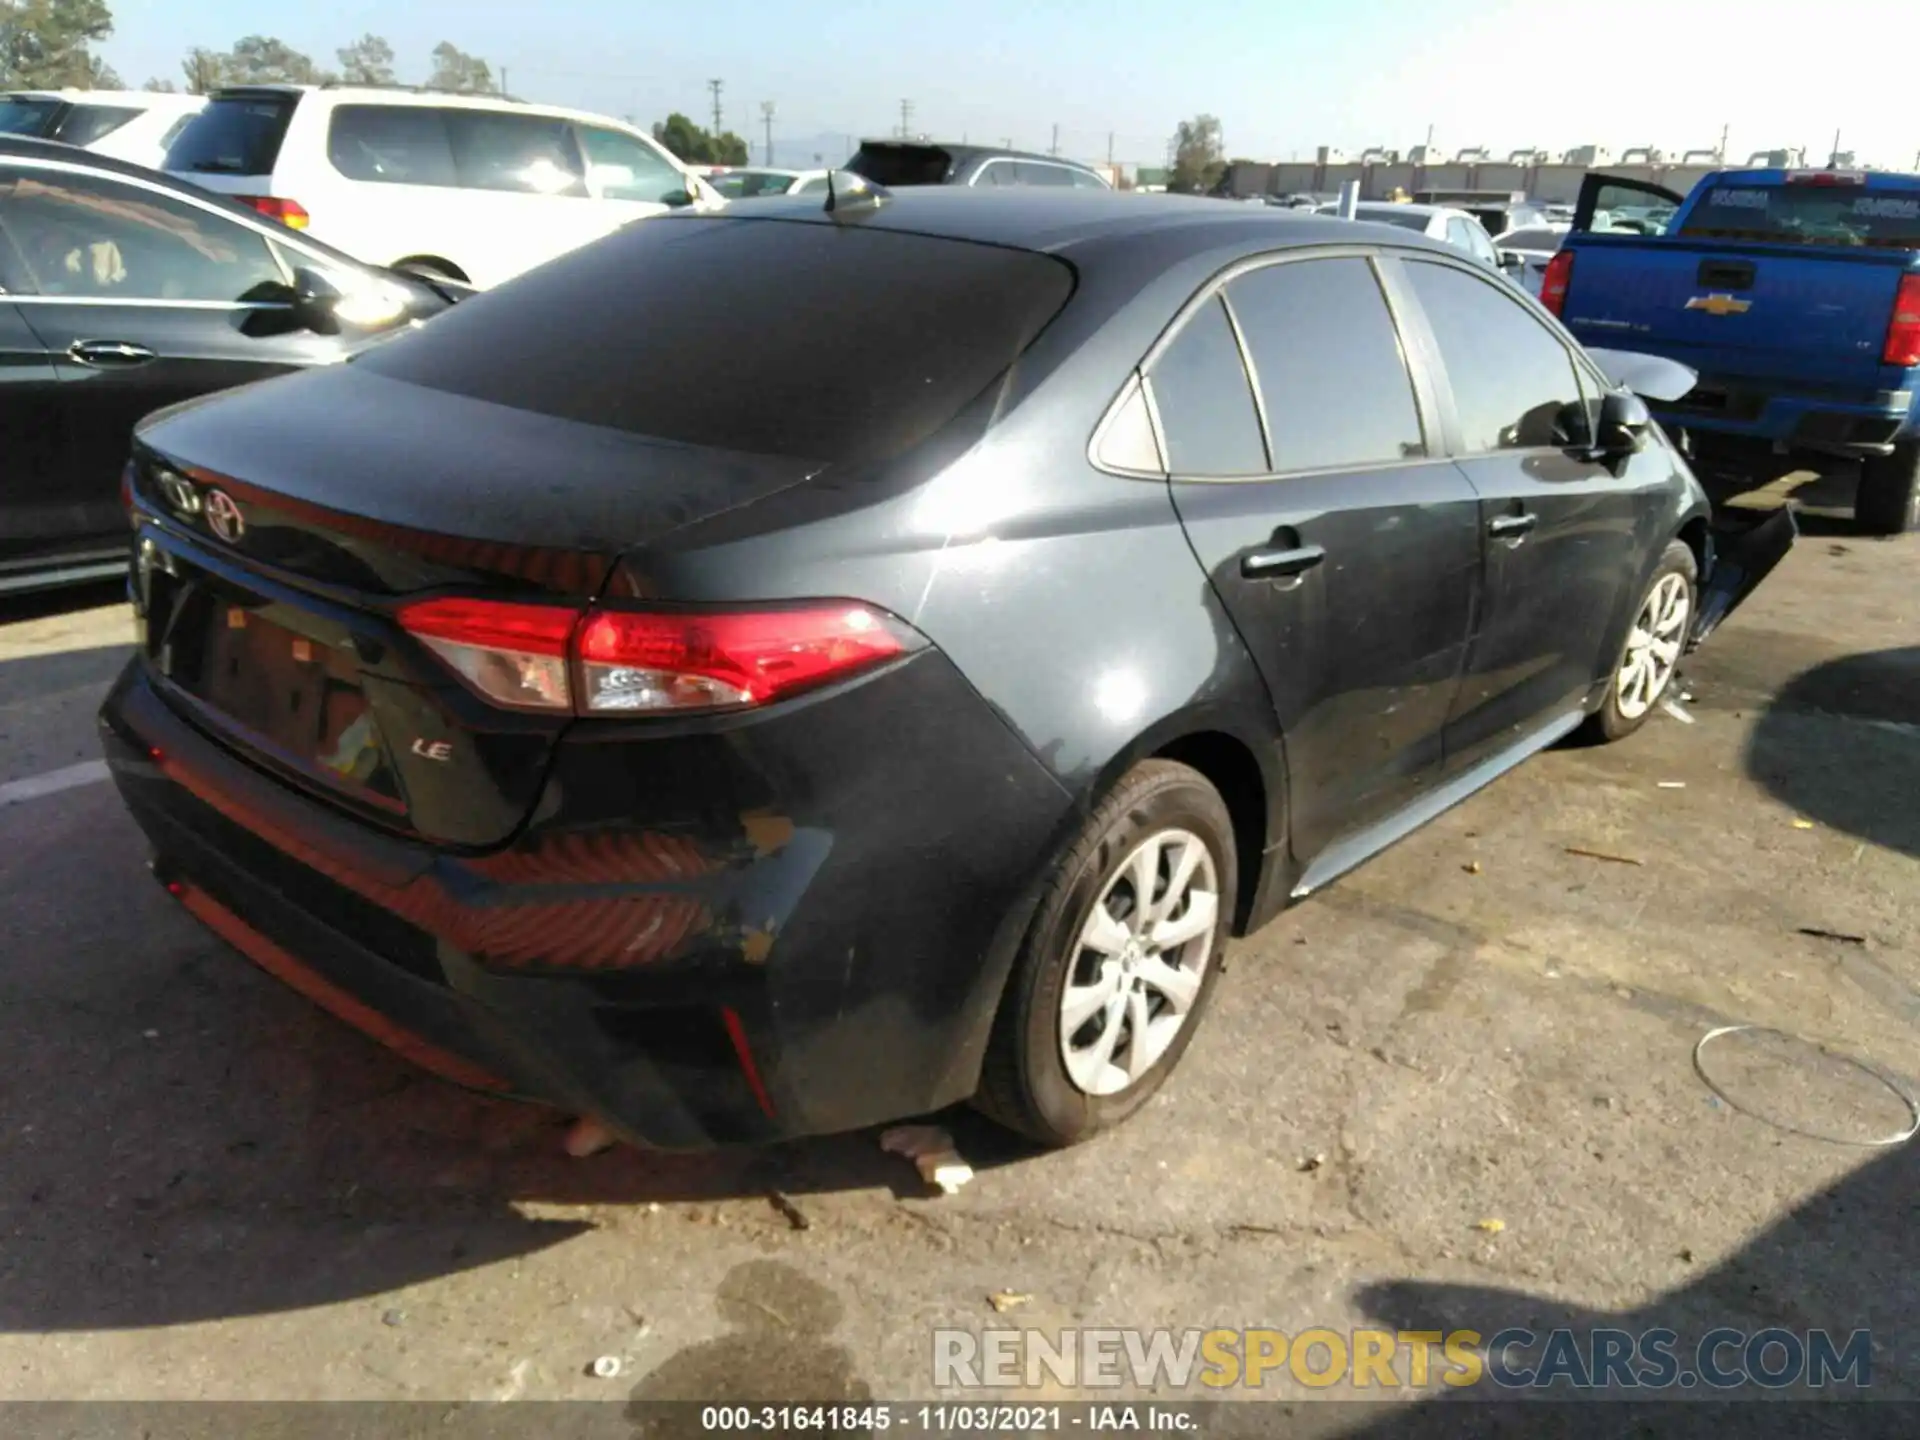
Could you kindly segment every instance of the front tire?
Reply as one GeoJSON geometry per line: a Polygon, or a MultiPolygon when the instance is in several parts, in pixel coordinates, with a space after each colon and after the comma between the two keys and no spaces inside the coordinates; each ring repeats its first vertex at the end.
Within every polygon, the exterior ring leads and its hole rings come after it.
{"type": "Polygon", "coordinates": [[[1674,540],[1666,547],[1640,602],[1600,708],[1586,722],[1590,736],[1605,743],[1619,740],[1639,729],[1662,700],[1674,679],[1697,606],[1697,564],[1692,551],[1683,541],[1674,540]]]}
{"type": "Polygon", "coordinates": [[[1231,819],[1218,793],[1197,771],[1172,761],[1149,760],[1134,768],[1093,812],[1049,881],[997,1012],[975,1105],[1006,1126],[1050,1146],[1073,1145],[1121,1122],[1141,1107],[1172,1072],[1193,1037],[1212,990],[1235,907],[1238,880],[1231,819]]]}
{"type": "Polygon", "coordinates": [[[1868,458],[1863,462],[1856,496],[1856,522],[1869,533],[1892,535],[1920,530],[1920,442],[1910,441],[1896,446],[1892,454],[1868,458]]]}

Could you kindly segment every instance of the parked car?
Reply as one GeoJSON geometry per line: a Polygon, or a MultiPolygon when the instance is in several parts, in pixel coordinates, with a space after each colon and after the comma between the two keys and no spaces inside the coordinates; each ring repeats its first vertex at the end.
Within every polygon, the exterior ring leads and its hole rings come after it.
{"type": "MultiPolygon", "coordinates": [[[[1520,267],[1503,265],[1493,242],[1480,222],[1464,210],[1440,205],[1387,202],[1360,202],[1356,209],[1355,219],[1389,224],[1419,233],[1449,245],[1492,269],[1510,271],[1520,267]]],[[[1338,214],[1338,202],[1321,209],[1320,213],[1338,214]]]]}
{"type": "Polygon", "coordinates": [[[1560,247],[1571,228],[1569,224],[1542,221],[1503,232],[1492,238],[1503,268],[1532,295],[1538,297],[1547,264],[1560,247]]]}
{"type": "Polygon", "coordinates": [[[976,145],[888,140],[863,140],[856,154],[842,167],[889,189],[924,185],[1069,187],[1093,190],[1112,188],[1093,168],[1054,156],[976,145]]]}
{"type": "Polygon", "coordinates": [[[0,138],[0,448],[0,594],[108,578],[127,567],[126,521],[118,493],[135,423],[148,412],[192,396],[349,355],[369,340],[445,309],[460,292],[373,270],[308,237],[294,235],[251,211],[140,167],[46,141],[0,138]]]}
{"type": "Polygon", "coordinates": [[[851,1128],[967,1099],[1046,1143],[1077,1142],[1135,1112],[1178,1062],[1209,1002],[1223,947],[1577,727],[1618,739],[1647,720],[1683,653],[1767,568],[1715,563],[1706,497],[1667,439],[1540,307],[1458,252],[1401,229],[1253,212],[1201,198],[867,190],[637,225],[342,365],[162,413],[142,426],[132,478],[143,644],[103,706],[103,735],[118,788],[155,848],[155,872],[194,917],[318,1001],[466,1085],[547,1099],[645,1145],[687,1147],[851,1128]]]}
{"type": "Polygon", "coordinates": [[[1546,271],[1541,298],[1578,336],[1597,345],[1630,335],[1635,349],[1667,356],[1699,372],[1700,382],[1684,399],[1655,408],[1667,423],[1687,426],[1698,444],[1735,436],[1801,454],[1857,459],[1861,467],[1855,514],[1865,529],[1887,534],[1920,529],[1920,183],[1920,176],[1874,171],[1741,170],[1710,173],[1685,198],[1645,182],[1600,174],[1586,176],[1574,229],[1546,271]]]}
{"type": "Polygon", "coordinates": [[[168,149],[165,169],[206,188],[243,200],[267,215],[383,265],[488,287],[631,222],[695,203],[720,203],[717,196],[652,137],[607,117],[491,97],[386,87],[266,85],[218,90],[168,149]]]}
{"type": "Polygon", "coordinates": [[[153,168],[160,167],[170,143],[205,103],[204,97],[169,93],[92,90],[20,90],[0,93],[0,135],[50,139],[153,168]]]}
{"type": "Polygon", "coordinates": [[[799,171],[781,169],[738,167],[709,167],[704,176],[708,184],[724,199],[733,200],[785,194],[824,194],[828,186],[827,171],[823,169],[799,171]]]}

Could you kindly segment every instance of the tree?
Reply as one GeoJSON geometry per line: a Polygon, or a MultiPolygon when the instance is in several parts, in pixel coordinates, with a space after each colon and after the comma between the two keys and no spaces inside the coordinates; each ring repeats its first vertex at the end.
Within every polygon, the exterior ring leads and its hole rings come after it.
{"type": "Polygon", "coordinates": [[[329,73],[319,68],[311,58],[273,37],[254,35],[239,40],[224,59],[225,83],[234,84],[292,83],[297,84],[321,83],[335,78],[329,73]]]}
{"type": "Polygon", "coordinates": [[[90,47],[111,35],[114,23],[106,0],[0,0],[0,86],[27,88],[87,87],[97,85],[99,76],[118,78],[93,55],[90,47]]]}
{"type": "Polygon", "coordinates": [[[662,122],[653,125],[654,138],[687,164],[744,165],[749,163],[748,147],[744,139],[732,132],[722,132],[717,136],[700,127],[684,114],[673,112],[662,122]]]}
{"type": "Polygon", "coordinates": [[[152,77],[141,87],[144,91],[156,93],[177,93],[178,88],[172,81],[159,77],[152,77]]]}
{"type": "Polygon", "coordinates": [[[1173,138],[1173,160],[1167,188],[1173,192],[1203,194],[1212,190],[1226,171],[1220,121],[1212,115],[1201,114],[1188,121],[1180,121],[1173,138]]]}
{"type": "Polygon", "coordinates": [[[188,94],[205,95],[229,82],[229,57],[200,47],[189,49],[181,63],[188,94]]]}
{"type": "Polygon", "coordinates": [[[391,85],[396,83],[395,58],[392,46],[384,39],[369,33],[353,43],[336,51],[343,79],[349,83],[368,85],[391,85]]]}
{"type": "Polygon", "coordinates": [[[430,88],[457,92],[489,94],[496,93],[497,89],[487,62],[461,51],[450,42],[443,41],[432,51],[433,69],[427,84],[430,88]]]}

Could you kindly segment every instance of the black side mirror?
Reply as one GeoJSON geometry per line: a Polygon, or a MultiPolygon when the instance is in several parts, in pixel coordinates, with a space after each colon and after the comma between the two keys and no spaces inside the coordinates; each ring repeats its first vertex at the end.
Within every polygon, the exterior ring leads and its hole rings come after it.
{"type": "Polygon", "coordinates": [[[1503,249],[1498,252],[1498,263],[1500,268],[1510,273],[1523,270],[1526,265],[1526,257],[1518,251],[1503,249]]]}
{"type": "Polygon", "coordinates": [[[694,203],[694,196],[686,190],[682,189],[667,192],[660,197],[660,202],[670,208],[682,208],[694,203]]]}
{"type": "Polygon", "coordinates": [[[1604,396],[1600,406],[1596,448],[1607,455],[1624,455],[1637,453],[1643,449],[1652,423],[1652,416],[1645,402],[1637,395],[1624,391],[1611,391],[1604,396]]]}
{"type": "Polygon", "coordinates": [[[342,325],[336,310],[343,297],[337,286],[325,276],[311,268],[301,268],[295,271],[293,309],[295,319],[305,328],[321,335],[337,335],[342,325]]]}

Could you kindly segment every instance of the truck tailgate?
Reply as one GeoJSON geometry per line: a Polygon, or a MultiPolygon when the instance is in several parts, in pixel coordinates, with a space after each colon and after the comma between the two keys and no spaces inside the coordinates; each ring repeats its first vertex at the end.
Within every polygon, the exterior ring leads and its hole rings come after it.
{"type": "Polygon", "coordinates": [[[1899,282],[1911,259],[1903,252],[1779,245],[1728,245],[1663,237],[1650,243],[1641,237],[1582,235],[1563,312],[1568,327],[1585,343],[1661,353],[1709,375],[1742,375],[1874,388],[1878,381],[1881,354],[1899,282]]]}

